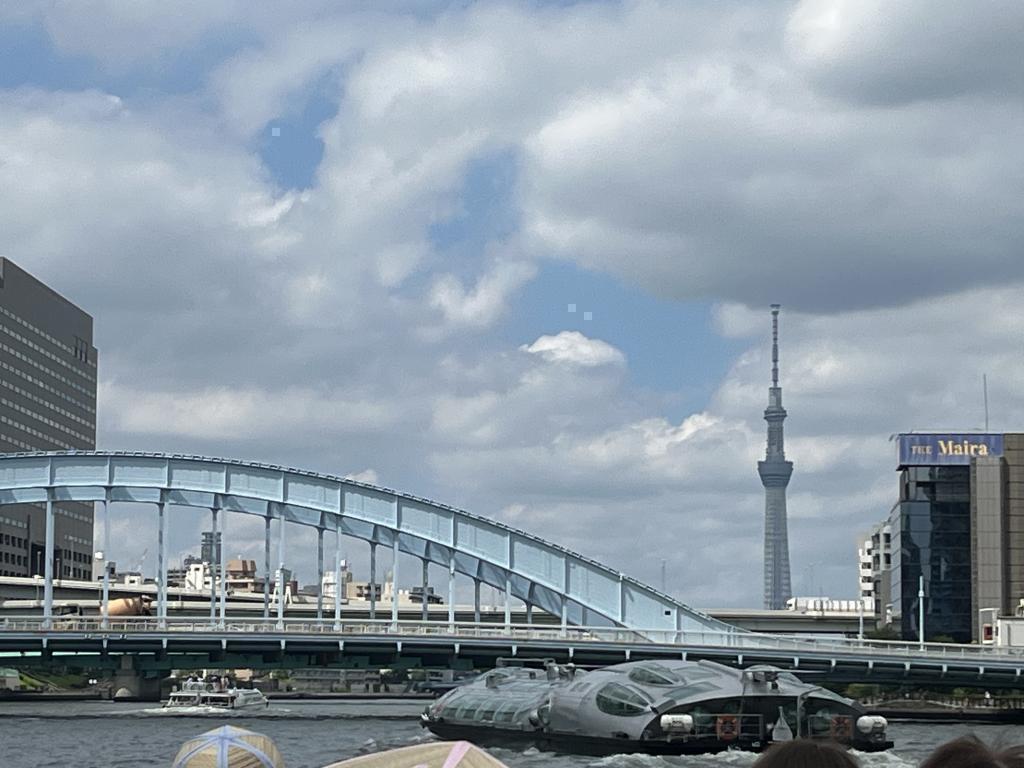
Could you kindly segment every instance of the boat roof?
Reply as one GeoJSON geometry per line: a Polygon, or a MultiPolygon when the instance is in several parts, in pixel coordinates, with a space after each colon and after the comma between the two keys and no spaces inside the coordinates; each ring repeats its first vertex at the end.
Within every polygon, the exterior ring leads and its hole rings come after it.
{"type": "Polygon", "coordinates": [[[590,671],[579,670],[569,666],[552,666],[553,672],[519,667],[504,667],[485,673],[472,682],[452,691],[460,698],[466,695],[499,698],[509,707],[516,703],[525,704],[536,699],[539,693],[553,687],[597,689],[615,683],[641,692],[659,712],[671,707],[722,698],[772,696],[800,696],[831,700],[848,705],[854,703],[818,685],[805,683],[790,672],[776,667],[761,665],[739,669],[709,661],[662,660],[628,662],[590,671]]]}

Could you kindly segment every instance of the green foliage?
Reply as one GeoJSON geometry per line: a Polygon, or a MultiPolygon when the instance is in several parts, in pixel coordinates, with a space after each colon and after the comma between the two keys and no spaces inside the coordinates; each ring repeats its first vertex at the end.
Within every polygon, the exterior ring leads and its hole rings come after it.
{"type": "Polygon", "coordinates": [[[862,699],[873,698],[879,694],[879,686],[871,684],[854,683],[847,686],[845,692],[846,697],[854,699],[862,699]]]}

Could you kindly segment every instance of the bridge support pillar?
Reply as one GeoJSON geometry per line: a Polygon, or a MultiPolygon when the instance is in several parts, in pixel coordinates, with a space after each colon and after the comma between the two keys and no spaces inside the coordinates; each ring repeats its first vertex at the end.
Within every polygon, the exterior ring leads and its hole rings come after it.
{"type": "Polygon", "coordinates": [[[324,543],[323,538],[325,529],[321,527],[317,527],[317,572],[318,576],[317,587],[317,620],[322,622],[323,616],[323,588],[324,566],[324,543]]]}
{"type": "Polygon", "coordinates": [[[114,698],[144,701],[160,701],[160,687],[161,677],[148,677],[142,672],[135,668],[135,657],[125,653],[120,659],[120,667],[113,672],[112,687],[114,698]]]}
{"type": "Polygon", "coordinates": [[[450,553],[448,565],[448,616],[449,632],[454,632],[455,618],[455,564],[454,555],[450,553]]]}
{"type": "Polygon", "coordinates": [[[103,575],[102,598],[102,612],[101,627],[106,630],[109,626],[109,594],[110,572],[109,564],[110,560],[109,548],[110,544],[110,519],[109,500],[105,499],[102,503],[103,507],[103,575]]]}
{"type": "Polygon", "coordinates": [[[481,619],[481,611],[480,607],[481,603],[481,583],[479,579],[474,578],[474,623],[479,624],[481,619]]]}
{"type": "Polygon", "coordinates": [[[227,530],[226,532],[227,514],[225,510],[221,520],[221,543],[219,560],[220,582],[219,607],[219,616],[218,627],[223,628],[226,624],[227,575],[227,530]]]}
{"type": "Polygon", "coordinates": [[[284,629],[284,615],[286,591],[284,580],[285,568],[286,544],[286,522],[282,509],[279,519],[279,536],[278,540],[279,550],[279,563],[277,575],[277,595],[278,599],[277,610],[277,629],[284,629]]]}
{"type": "MultiPolygon", "coordinates": [[[[397,532],[394,538],[392,549],[392,605],[391,609],[392,631],[397,632],[399,614],[398,610],[399,606],[399,540],[397,532]]],[[[397,514],[400,518],[400,507],[396,501],[397,514]]]]}
{"type": "Polygon", "coordinates": [[[509,632],[511,628],[511,581],[509,575],[506,574],[504,594],[504,624],[506,632],[509,632]]]}
{"type": "Polygon", "coordinates": [[[334,631],[340,631],[341,627],[341,591],[343,587],[342,578],[342,534],[340,521],[335,531],[335,565],[334,569],[335,573],[334,610],[334,631]]]}
{"type": "Polygon", "coordinates": [[[157,613],[158,627],[166,630],[167,622],[167,560],[166,556],[167,528],[165,504],[162,500],[157,504],[158,516],[158,534],[157,613]]]}
{"type": "Polygon", "coordinates": [[[271,517],[268,509],[268,513],[265,518],[264,541],[264,578],[263,593],[264,599],[263,618],[265,621],[269,619],[270,609],[271,558],[271,517]]]}
{"type": "Polygon", "coordinates": [[[427,594],[429,575],[429,562],[425,557],[422,561],[422,566],[421,619],[424,622],[429,620],[427,594]]]}
{"type": "Polygon", "coordinates": [[[214,506],[211,510],[211,528],[212,536],[211,551],[209,569],[211,581],[210,586],[210,597],[209,616],[211,626],[216,624],[217,594],[218,581],[217,577],[219,569],[219,559],[217,555],[218,521],[218,509],[214,506]]]}
{"type": "Polygon", "coordinates": [[[48,493],[48,498],[46,504],[45,558],[44,605],[44,624],[47,629],[52,628],[53,612],[54,551],[54,521],[53,502],[48,493]]]}
{"type": "Polygon", "coordinates": [[[370,544],[369,596],[370,602],[369,613],[371,621],[376,620],[376,604],[377,600],[376,581],[376,557],[377,543],[371,541],[370,544]]]}

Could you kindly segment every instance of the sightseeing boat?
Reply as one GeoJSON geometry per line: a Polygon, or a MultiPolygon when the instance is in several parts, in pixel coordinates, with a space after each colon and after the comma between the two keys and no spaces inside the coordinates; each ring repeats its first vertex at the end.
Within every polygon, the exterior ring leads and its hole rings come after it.
{"type": "Polygon", "coordinates": [[[170,713],[204,711],[242,710],[264,709],[269,705],[269,700],[257,689],[238,688],[224,679],[208,679],[203,678],[184,681],[178,689],[171,692],[168,700],[164,705],[163,710],[170,713]]]}
{"type": "Polygon", "coordinates": [[[683,754],[712,753],[733,749],[760,751],[774,742],[798,738],[827,739],[867,753],[891,748],[885,718],[868,715],[860,704],[821,687],[804,683],[789,672],[768,665],[738,669],[707,661],[642,661],[620,664],[588,672],[569,665],[546,664],[543,669],[506,666],[490,671],[442,696],[425,710],[420,723],[442,739],[465,739],[484,744],[531,743],[542,749],[585,754],[616,754],[620,753],[683,754]]]}

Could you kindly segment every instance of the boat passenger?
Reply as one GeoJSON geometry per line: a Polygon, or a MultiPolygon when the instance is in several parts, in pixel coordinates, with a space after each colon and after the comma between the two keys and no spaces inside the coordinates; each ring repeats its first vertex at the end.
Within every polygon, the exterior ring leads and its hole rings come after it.
{"type": "Polygon", "coordinates": [[[859,768],[859,764],[841,745],[817,740],[795,740],[778,743],[772,746],[753,764],[753,768],[859,768]]]}
{"type": "Polygon", "coordinates": [[[1024,745],[1014,746],[998,752],[989,747],[974,736],[965,736],[946,743],[938,748],[921,764],[921,768],[1024,768],[1024,745]]]}

